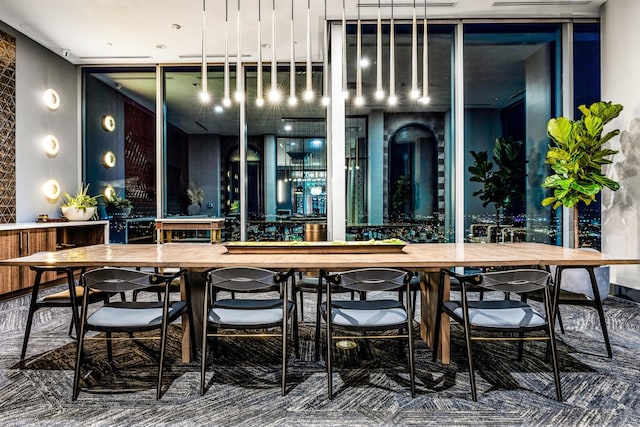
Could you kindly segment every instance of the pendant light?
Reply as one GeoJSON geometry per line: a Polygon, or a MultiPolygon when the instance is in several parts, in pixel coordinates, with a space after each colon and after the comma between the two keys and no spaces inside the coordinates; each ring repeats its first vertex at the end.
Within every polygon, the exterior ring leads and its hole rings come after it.
{"type": "Polygon", "coordinates": [[[304,93],[304,100],[308,102],[313,100],[314,95],[312,85],[312,73],[311,50],[311,40],[310,17],[310,0],[308,0],[307,13],[307,22],[306,45],[306,89],[304,93]]]}
{"type": "Polygon", "coordinates": [[[382,73],[382,28],[381,17],[380,0],[378,0],[377,17],[377,28],[376,32],[377,34],[376,57],[377,73],[375,98],[378,100],[382,100],[384,97],[384,93],[382,81],[383,78],[382,73]]]}
{"type": "Polygon", "coordinates": [[[415,0],[413,2],[412,30],[412,76],[411,80],[412,82],[411,86],[410,99],[417,100],[420,96],[420,92],[418,88],[417,63],[418,59],[417,56],[417,27],[416,8],[416,4],[415,0]]]}
{"type": "Polygon", "coordinates": [[[388,101],[389,105],[397,105],[397,98],[395,92],[395,34],[394,11],[394,5],[392,0],[391,3],[390,37],[390,44],[389,59],[390,69],[389,74],[390,78],[389,91],[389,96],[388,101]]]}
{"type": "Polygon", "coordinates": [[[347,80],[347,42],[346,19],[345,4],[345,0],[343,0],[342,19],[342,69],[343,67],[342,73],[343,97],[345,100],[348,99],[349,95],[347,80]]]}
{"type": "Polygon", "coordinates": [[[237,34],[237,49],[236,72],[236,89],[234,97],[236,102],[241,103],[244,99],[244,94],[242,90],[241,77],[242,79],[241,60],[242,56],[241,51],[241,5],[240,0],[237,0],[237,20],[236,24],[237,34]]]}
{"type": "Polygon", "coordinates": [[[277,83],[277,71],[276,48],[276,17],[275,0],[272,0],[272,52],[271,75],[271,86],[269,94],[269,100],[273,103],[278,103],[280,100],[280,94],[278,90],[277,83]]]}
{"type": "Polygon", "coordinates": [[[356,96],[354,102],[356,106],[360,106],[364,105],[364,98],[362,92],[362,66],[361,62],[362,56],[362,36],[361,27],[360,10],[358,6],[357,34],[356,47],[356,96]]]}
{"type": "Polygon", "coordinates": [[[207,79],[207,67],[206,44],[206,8],[205,6],[206,0],[203,0],[202,27],[202,53],[201,76],[201,91],[199,95],[202,102],[207,104],[210,100],[210,96],[208,92],[207,79]]]}
{"type": "Polygon", "coordinates": [[[328,70],[328,25],[326,17],[327,17],[327,0],[324,0],[324,18],[323,45],[323,90],[322,105],[327,106],[330,102],[330,98],[328,94],[329,83],[328,70]]]}
{"type": "Polygon", "coordinates": [[[423,72],[422,95],[419,101],[424,104],[430,104],[429,87],[429,74],[428,51],[428,40],[427,36],[428,30],[427,21],[426,0],[424,6],[423,31],[423,72]]]}
{"type": "Polygon", "coordinates": [[[256,101],[256,105],[260,107],[264,105],[263,91],[262,70],[262,53],[261,30],[261,0],[259,0],[258,17],[258,49],[257,72],[257,86],[256,101]]]}
{"type": "Polygon", "coordinates": [[[228,43],[228,0],[225,0],[225,47],[224,70],[224,90],[223,105],[227,107],[231,105],[230,93],[229,72],[229,66],[228,43]]]}
{"type": "Polygon", "coordinates": [[[293,0],[291,0],[291,11],[290,34],[290,88],[289,105],[294,107],[297,103],[297,100],[295,92],[295,53],[294,26],[294,9],[293,0]]]}

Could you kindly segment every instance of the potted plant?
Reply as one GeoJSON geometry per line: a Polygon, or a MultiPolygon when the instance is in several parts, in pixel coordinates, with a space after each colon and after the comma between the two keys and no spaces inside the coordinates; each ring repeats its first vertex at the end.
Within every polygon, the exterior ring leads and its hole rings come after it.
{"type": "Polygon", "coordinates": [[[130,215],[133,206],[130,200],[125,197],[120,197],[116,194],[115,190],[112,189],[109,194],[108,197],[104,197],[106,206],[106,211],[108,215],[115,217],[126,217],[130,215]]]}
{"type": "Polygon", "coordinates": [[[623,108],[623,105],[599,101],[588,106],[582,105],[578,107],[583,115],[578,121],[562,117],[550,119],[547,126],[547,132],[552,141],[549,147],[545,162],[550,165],[554,173],[546,178],[541,186],[553,190],[553,195],[542,200],[543,207],[553,205],[553,209],[563,206],[574,209],[573,227],[574,233],[574,248],[579,247],[578,236],[579,202],[588,205],[596,199],[596,195],[605,187],[615,191],[619,189],[619,184],[603,175],[601,171],[602,165],[612,163],[608,157],[619,151],[601,147],[620,132],[616,129],[603,134],[604,126],[619,115],[623,108]]]}
{"type": "Polygon", "coordinates": [[[74,197],[65,192],[64,197],[65,195],[66,203],[61,208],[63,214],[67,219],[85,221],[94,216],[98,202],[97,200],[98,196],[88,196],[89,183],[85,186],[81,184],[80,189],[74,197]]]}
{"type": "MultiPolygon", "coordinates": [[[[474,192],[472,196],[479,196],[484,208],[493,203],[496,210],[496,242],[500,232],[500,210],[512,207],[523,200],[526,158],[524,158],[523,143],[510,137],[498,137],[495,142],[493,150],[493,162],[489,161],[487,151],[478,152],[470,151],[475,163],[467,169],[472,174],[470,181],[483,184],[482,188],[474,192]],[[494,162],[497,167],[494,169],[494,162]]],[[[488,236],[490,242],[494,236],[488,236]]]]}
{"type": "Polygon", "coordinates": [[[188,185],[187,191],[187,195],[189,199],[190,204],[187,208],[188,215],[196,215],[200,212],[201,206],[204,200],[204,192],[202,188],[196,186],[193,182],[188,185]]]}

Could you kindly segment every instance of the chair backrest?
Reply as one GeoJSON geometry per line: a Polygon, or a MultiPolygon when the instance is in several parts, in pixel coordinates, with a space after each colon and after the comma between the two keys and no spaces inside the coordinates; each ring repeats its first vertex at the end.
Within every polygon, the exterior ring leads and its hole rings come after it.
{"type": "Polygon", "coordinates": [[[158,286],[170,278],[168,277],[129,269],[109,267],[105,267],[85,272],[82,276],[82,283],[85,287],[106,292],[113,292],[117,293],[127,291],[145,289],[158,286]]]}
{"type": "Polygon", "coordinates": [[[329,274],[323,271],[320,272],[324,279],[331,285],[338,285],[346,289],[360,292],[397,290],[401,288],[406,287],[410,280],[412,273],[396,269],[378,268],[367,268],[361,269],[351,270],[333,274],[329,274]]]}
{"type": "Polygon", "coordinates": [[[213,269],[203,272],[206,282],[217,289],[233,292],[247,292],[276,291],[280,290],[280,284],[287,281],[293,271],[283,273],[260,268],[246,267],[229,267],[227,268],[213,269]]]}
{"type": "Polygon", "coordinates": [[[551,274],[547,271],[538,269],[515,269],[495,272],[491,272],[482,274],[482,287],[488,290],[492,290],[504,292],[522,293],[531,292],[536,290],[543,289],[548,286],[551,274]]]}

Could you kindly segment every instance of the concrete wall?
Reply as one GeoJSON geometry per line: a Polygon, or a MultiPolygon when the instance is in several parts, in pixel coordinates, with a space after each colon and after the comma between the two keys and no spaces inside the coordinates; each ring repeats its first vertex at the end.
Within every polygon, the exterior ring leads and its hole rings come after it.
{"type": "Polygon", "coordinates": [[[16,214],[17,222],[34,221],[38,214],[47,214],[53,217],[61,216],[59,207],[63,199],[48,201],[42,190],[44,183],[50,179],[57,179],[63,192],[76,193],[80,180],[80,148],[78,106],[79,93],[77,67],[22,35],[0,21],[0,29],[16,37],[16,214]],[[56,157],[48,157],[42,149],[41,141],[48,134],[56,135],[60,144],[60,151],[56,157]],[[50,111],[43,103],[43,93],[49,88],[54,88],[60,96],[61,104],[57,111],[50,111]]]}
{"type": "MultiPolygon", "coordinates": [[[[640,59],[637,42],[640,38],[640,2],[636,0],[607,0],[602,9],[602,100],[623,104],[624,109],[620,117],[605,130],[620,129],[621,135],[610,142],[610,147],[621,151],[614,158],[614,163],[606,169],[607,176],[620,182],[621,187],[616,193],[605,189],[602,195],[602,251],[617,256],[640,258],[640,86],[640,80],[637,73],[640,68],[640,59]]],[[[611,278],[612,283],[633,288],[640,289],[640,266],[613,267],[611,278]]]]}

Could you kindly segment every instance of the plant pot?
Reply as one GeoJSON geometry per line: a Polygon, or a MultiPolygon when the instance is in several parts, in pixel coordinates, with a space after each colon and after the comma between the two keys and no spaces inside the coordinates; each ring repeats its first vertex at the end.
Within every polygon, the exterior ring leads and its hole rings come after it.
{"type": "Polygon", "coordinates": [[[129,216],[132,210],[132,208],[128,207],[130,208],[108,208],[106,209],[107,215],[108,215],[115,218],[125,218],[129,216]]]}
{"type": "Polygon", "coordinates": [[[187,210],[188,215],[198,215],[200,211],[201,208],[199,204],[190,204],[192,205],[188,205],[187,210]]]}
{"type": "Polygon", "coordinates": [[[84,210],[73,207],[65,206],[61,207],[62,213],[68,220],[73,221],[86,221],[90,219],[94,215],[96,211],[96,207],[88,207],[84,210]]]}

